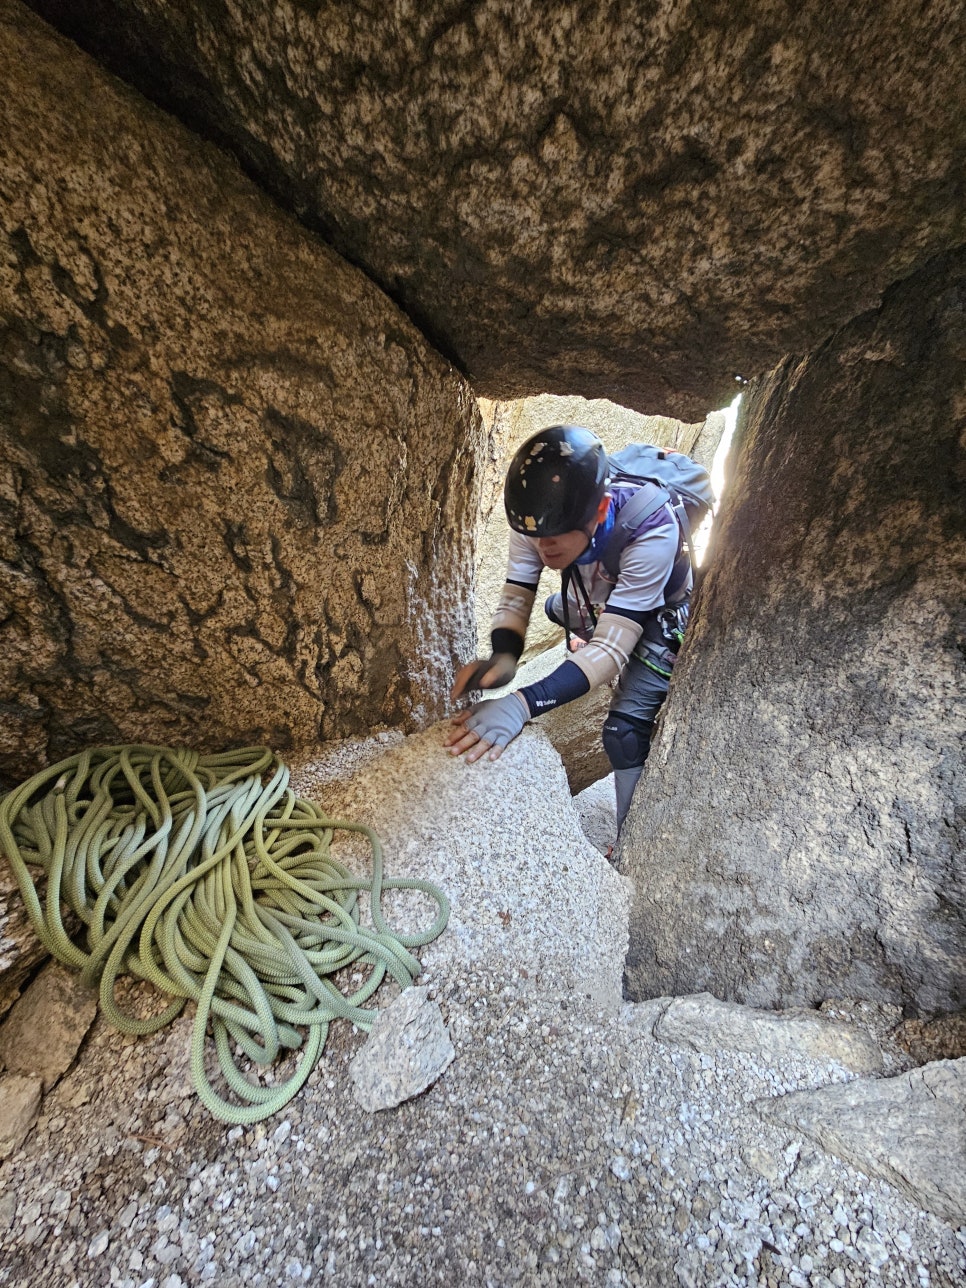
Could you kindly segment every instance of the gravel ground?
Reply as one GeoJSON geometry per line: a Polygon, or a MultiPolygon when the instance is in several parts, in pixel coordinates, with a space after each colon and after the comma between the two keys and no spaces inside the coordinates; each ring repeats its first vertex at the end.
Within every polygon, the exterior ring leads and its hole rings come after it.
{"type": "Polygon", "coordinates": [[[368,1115],[353,1101],[347,1067],[364,1039],[348,1025],[336,1024],[309,1084],[284,1113],[253,1128],[228,1128],[207,1115],[192,1092],[188,1067],[189,1015],[150,1039],[123,1038],[98,1019],[72,1071],[47,1095],[35,1132],[0,1171],[0,1285],[125,1285],[130,1288],[323,1282],[334,1285],[582,1284],[605,1285],[961,1285],[966,1282],[966,1235],[761,1115],[758,1104],[786,1093],[847,1081],[852,1075],[832,1060],[776,1059],[663,1045],[650,1032],[662,1004],[619,1002],[620,950],[626,930],[626,886],[578,831],[575,810],[559,794],[562,769],[542,737],[528,732],[497,765],[464,766],[443,756],[436,730],[404,742],[394,739],[334,749],[298,776],[302,788],[352,816],[374,822],[386,842],[388,871],[418,870],[444,884],[454,899],[454,928],[424,954],[424,982],[442,1009],[457,1056],[430,1090],[393,1110],[368,1115]]]}

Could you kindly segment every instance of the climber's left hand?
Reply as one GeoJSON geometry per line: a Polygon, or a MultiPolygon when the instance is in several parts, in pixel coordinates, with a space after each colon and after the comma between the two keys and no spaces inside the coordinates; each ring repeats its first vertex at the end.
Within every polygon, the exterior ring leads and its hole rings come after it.
{"type": "Polygon", "coordinates": [[[452,723],[454,727],[443,743],[454,757],[465,753],[467,762],[476,761],[488,753],[491,761],[497,760],[507,745],[520,733],[530,714],[526,701],[517,691],[495,699],[481,701],[453,718],[452,723]]]}

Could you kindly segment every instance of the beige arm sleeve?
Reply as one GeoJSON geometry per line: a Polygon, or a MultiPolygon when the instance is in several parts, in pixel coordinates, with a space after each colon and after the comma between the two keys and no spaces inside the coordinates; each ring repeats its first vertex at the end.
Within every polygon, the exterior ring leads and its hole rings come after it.
{"type": "Polygon", "coordinates": [[[608,683],[620,674],[627,662],[643,631],[641,625],[620,614],[603,612],[600,616],[593,636],[586,646],[569,657],[585,673],[592,688],[608,683]]]}
{"type": "Polygon", "coordinates": [[[507,581],[504,586],[491,622],[491,632],[500,629],[510,629],[525,638],[535,596],[535,591],[507,581]]]}

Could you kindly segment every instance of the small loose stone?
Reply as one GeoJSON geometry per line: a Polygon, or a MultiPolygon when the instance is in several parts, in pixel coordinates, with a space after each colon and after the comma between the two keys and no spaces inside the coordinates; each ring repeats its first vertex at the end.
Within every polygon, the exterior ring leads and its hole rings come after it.
{"type": "Polygon", "coordinates": [[[98,1257],[106,1251],[110,1241],[110,1236],[108,1231],[100,1231],[91,1241],[88,1248],[88,1257],[93,1258],[98,1257]]]}

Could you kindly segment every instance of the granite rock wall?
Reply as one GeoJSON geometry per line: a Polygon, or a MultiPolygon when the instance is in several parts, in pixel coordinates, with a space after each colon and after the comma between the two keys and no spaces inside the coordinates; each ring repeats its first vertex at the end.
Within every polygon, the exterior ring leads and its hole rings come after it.
{"type": "Polygon", "coordinates": [[[966,254],[946,255],[888,293],[882,307],[859,318],[806,358],[790,358],[756,385],[744,410],[737,467],[712,539],[711,563],[665,711],[663,726],[622,834],[619,859],[637,884],[626,978],[632,998],[703,991],[756,1005],[782,1006],[845,996],[901,1004],[909,1014],[954,1011],[966,1005],[966,621],[963,590],[966,583],[966,254]]]}
{"type": "Polygon", "coordinates": [[[960,0],[850,0],[650,0],[620,5],[607,0],[395,0],[339,4],[302,0],[31,0],[33,5],[121,76],[175,112],[202,136],[223,141],[261,185],[384,287],[487,396],[504,399],[545,392],[583,395],[693,421],[732,400],[735,374],[753,378],[790,352],[803,353],[848,319],[873,306],[887,285],[965,237],[966,114],[962,112],[966,17],[960,0]]]}
{"type": "Polygon", "coordinates": [[[0,0],[0,787],[86,743],[149,739],[212,747],[257,739],[285,752],[380,727],[412,729],[443,713],[454,661],[475,651],[471,574],[486,432],[469,387],[502,399],[549,389],[697,419],[751,378],[738,476],[656,745],[622,841],[621,862],[639,880],[627,980],[633,996],[701,990],[765,1006],[859,995],[929,1014],[962,1006],[966,913],[963,885],[963,414],[964,219],[963,8],[955,3],[758,4],[665,0],[624,8],[605,3],[325,5],[299,0],[34,0],[34,6],[101,60],[95,63],[14,0],[0,0]]]}
{"type": "Polygon", "coordinates": [[[181,742],[205,748],[265,740],[280,751],[388,725],[412,728],[440,715],[455,656],[472,650],[470,571],[483,421],[468,387],[378,288],[262,195],[231,160],[124,87],[23,7],[4,3],[0,15],[0,470],[0,787],[88,743],[181,742]]]}

